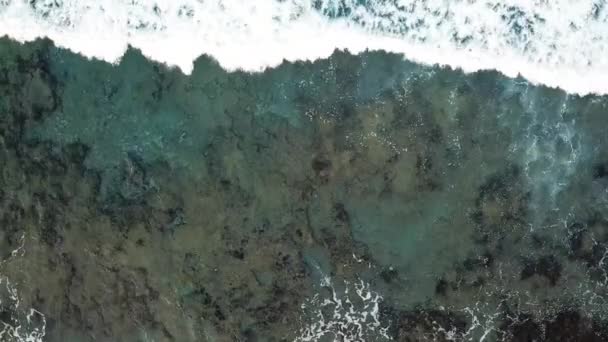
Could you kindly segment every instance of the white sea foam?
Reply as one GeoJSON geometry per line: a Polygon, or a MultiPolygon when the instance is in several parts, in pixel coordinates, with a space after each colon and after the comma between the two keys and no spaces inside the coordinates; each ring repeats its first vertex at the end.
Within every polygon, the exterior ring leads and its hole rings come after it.
{"type": "Polygon", "coordinates": [[[313,60],[329,56],[336,49],[348,49],[352,54],[368,50],[382,50],[403,54],[406,58],[420,63],[445,65],[471,72],[484,69],[494,69],[512,77],[520,75],[533,82],[561,88],[573,94],[608,94],[608,6],[596,0],[290,0],[40,0],[0,0],[0,35],[7,35],[19,41],[29,41],[39,37],[49,37],[58,45],[82,54],[110,62],[118,62],[128,45],[138,48],[149,58],[178,67],[188,74],[192,71],[194,60],[203,53],[213,57],[227,70],[259,71],[279,65],[282,61],[313,60]]]}
{"type": "Polygon", "coordinates": [[[383,299],[381,295],[371,289],[370,284],[360,280],[354,284],[344,280],[344,290],[337,290],[329,276],[325,275],[320,285],[331,293],[329,297],[317,294],[302,305],[302,310],[306,313],[307,317],[294,342],[318,341],[323,339],[337,341],[347,342],[364,341],[372,337],[374,341],[389,341],[393,339],[388,335],[388,322],[381,323],[379,306],[383,299]]]}
{"type": "Polygon", "coordinates": [[[8,277],[3,274],[3,268],[10,262],[25,255],[25,233],[20,237],[20,243],[18,247],[11,251],[8,258],[0,261],[0,311],[8,313],[8,317],[3,317],[0,321],[0,341],[11,342],[43,342],[46,334],[46,329],[47,323],[45,315],[41,312],[34,308],[27,308],[22,305],[22,300],[16,285],[12,283],[8,277]]]}
{"type": "Polygon", "coordinates": [[[0,308],[15,315],[15,322],[0,320],[0,341],[11,342],[43,342],[46,334],[46,317],[39,311],[33,308],[25,309],[21,307],[21,299],[15,286],[11,283],[7,277],[0,276],[0,308]]]}

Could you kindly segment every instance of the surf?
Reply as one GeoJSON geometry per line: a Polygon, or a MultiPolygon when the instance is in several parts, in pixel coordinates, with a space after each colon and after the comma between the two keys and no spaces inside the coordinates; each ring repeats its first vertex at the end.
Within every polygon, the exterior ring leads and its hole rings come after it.
{"type": "Polygon", "coordinates": [[[55,0],[32,1],[18,0],[0,0],[0,35],[25,43],[45,36],[57,45],[88,57],[117,64],[129,46],[139,49],[148,58],[180,69],[187,74],[192,72],[194,62],[200,55],[209,55],[228,71],[261,72],[287,61],[312,61],[330,56],[336,50],[346,50],[353,54],[381,50],[402,55],[406,59],[425,65],[437,65],[461,70],[468,73],[484,70],[496,70],[511,78],[522,77],[532,83],[560,89],[572,94],[608,94],[608,10],[602,2],[590,0],[581,1],[509,0],[505,1],[483,0],[422,0],[262,0],[253,2],[244,0],[160,0],[155,2],[139,0],[105,0],[97,1],[55,0]]]}

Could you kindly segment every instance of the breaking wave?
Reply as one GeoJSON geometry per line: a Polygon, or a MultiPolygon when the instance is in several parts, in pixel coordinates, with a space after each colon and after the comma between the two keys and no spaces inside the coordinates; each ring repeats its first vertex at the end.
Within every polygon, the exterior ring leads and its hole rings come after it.
{"type": "Polygon", "coordinates": [[[313,60],[326,57],[337,49],[345,49],[355,54],[368,50],[381,50],[402,54],[406,58],[423,64],[447,66],[469,72],[481,70],[496,70],[510,77],[522,76],[533,83],[562,88],[569,93],[583,94],[608,94],[608,11],[604,1],[592,0],[361,0],[113,0],[86,1],[72,0],[0,0],[0,36],[6,35],[18,41],[30,41],[40,37],[48,37],[57,45],[90,57],[114,63],[119,61],[129,45],[140,50],[150,59],[179,67],[184,73],[191,73],[194,59],[204,54],[213,57],[227,70],[261,71],[278,65],[284,61],[313,60]]]}

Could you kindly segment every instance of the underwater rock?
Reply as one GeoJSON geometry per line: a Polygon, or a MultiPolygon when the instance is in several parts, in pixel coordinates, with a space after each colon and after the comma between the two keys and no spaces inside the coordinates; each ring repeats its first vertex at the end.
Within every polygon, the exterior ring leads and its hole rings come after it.
{"type": "Polygon", "coordinates": [[[478,237],[479,241],[485,243],[500,240],[507,230],[511,232],[507,237],[510,240],[521,238],[512,231],[525,225],[526,220],[528,213],[528,203],[530,194],[523,188],[520,169],[516,166],[511,166],[504,170],[491,176],[484,182],[478,190],[478,196],[475,201],[476,211],[472,214],[472,218],[478,227],[478,237]]]}
{"type": "Polygon", "coordinates": [[[524,314],[520,314],[503,322],[501,329],[505,334],[505,340],[512,342],[537,341],[539,342],[560,341],[605,341],[608,337],[605,326],[605,324],[601,324],[583,316],[578,311],[562,311],[551,317],[540,320],[532,316],[524,314]]]}
{"type": "Polygon", "coordinates": [[[546,256],[541,256],[540,258],[532,260],[524,260],[524,267],[521,273],[521,279],[525,280],[535,275],[541,276],[547,278],[553,287],[559,279],[561,275],[562,265],[551,255],[546,256]]]}
{"type": "Polygon", "coordinates": [[[388,307],[384,307],[381,313],[386,321],[390,321],[389,334],[393,340],[406,342],[421,341],[448,341],[450,336],[457,336],[464,333],[469,325],[465,317],[456,313],[444,311],[420,309],[409,311],[396,311],[388,307]]]}

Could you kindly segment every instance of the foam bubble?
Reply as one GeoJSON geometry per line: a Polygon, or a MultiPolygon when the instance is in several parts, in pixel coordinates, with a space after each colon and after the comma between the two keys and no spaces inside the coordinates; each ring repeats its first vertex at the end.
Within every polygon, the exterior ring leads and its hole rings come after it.
{"type": "Polygon", "coordinates": [[[45,315],[34,308],[26,308],[22,305],[22,301],[17,288],[2,271],[5,264],[16,258],[21,257],[25,255],[25,233],[20,237],[20,243],[18,247],[11,251],[8,258],[0,261],[0,311],[5,313],[4,317],[0,319],[0,341],[13,342],[43,342],[46,334],[46,329],[47,323],[45,315]]]}
{"type": "Polygon", "coordinates": [[[388,335],[388,326],[380,322],[380,316],[379,305],[383,299],[381,295],[371,289],[370,284],[359,279],[358,282],[352,283],[344,280],[344,290],[337,290],[329,276],[325,275],[320,285],[332,294],[327,298],[317,294],[302,304],[302,310],[307,312],[308,317],[294,342],[318,341],[324,339],[331,338],[335,341],[351,342],[362,341],[371,338],[380,341],[388,341],[393,339],[388,335]]]}
{"type": "Polygon", "coordinates": [[[592,0],[466,0],[255,0],[100,0],[96,1],[62,0],[0,0],[0,33],[19,41],[30,41],[40,37],[49,37],[58,45],[90,57],[114,63],[119,60],[129,45],[138,48],[149,58],[179,68],[186,73],[191,73],[194,59],[204,54],[212,56],[227,70],[261,71],[278,65],[284,61],[311,60],[327,57],[336,49],[348,49],[352,54],[368,50],[382,50],[403,54],[406,58],[425,64],[439,64],[472,72],[484,69],[495,69],[510,77],[522,76],[533,82],[579,94],[608,94],[608,11],[602,3],[592,0]]]}

